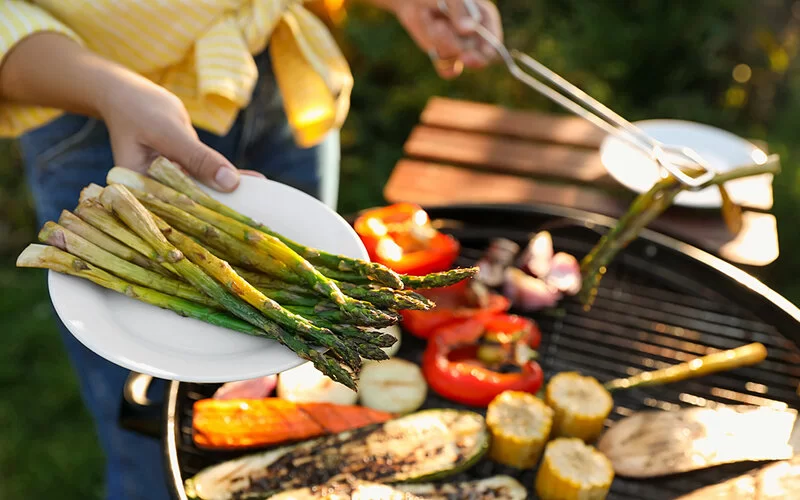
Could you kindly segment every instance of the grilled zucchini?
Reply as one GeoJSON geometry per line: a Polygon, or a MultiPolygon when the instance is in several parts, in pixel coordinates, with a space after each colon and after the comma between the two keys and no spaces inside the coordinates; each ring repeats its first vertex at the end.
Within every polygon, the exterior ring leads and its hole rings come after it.
{"type": "Polygon", "coordinates": [[[528,492],[519,482],[508,476],[495,476],[486,479],[453,483],[425,484],[405,484],[392,486],[373,482],[361,481],[350,478],[343,481],[288,491],[272,496],[270,500],[417,500],[458,500],[462,499],[501,500],[525,500],[528,492]]]}
{"type": "Polygon", "coordinates": [[[268,498],[279,491],[317,486],[343,480],[350,475],[359,480],[386,483],[433,480],[442,478],[469,468],[487,453],[490,438],[484,419],[479,414],[469,411],[438,409],[418,412],[380,424],[373,425],[293,445],[246,456],[206,468],[184,483],[188,497],[205,500],[236,500],[268,498]]]}

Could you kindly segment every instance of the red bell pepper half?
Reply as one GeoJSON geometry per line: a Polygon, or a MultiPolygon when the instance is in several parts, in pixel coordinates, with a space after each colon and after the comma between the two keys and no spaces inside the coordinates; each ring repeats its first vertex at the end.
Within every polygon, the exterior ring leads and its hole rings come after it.
{"type": "Polygon", "coordinates": [[[539,346],[541,335],[537,326],[531,321],[521,317],[503,314],[490,317],[474,318],[438,329],[430,339],[423,355],[422,370],[430,388],[443,397],[461,404],[477,407],[485,407],[499,394],[508,390],[528,392],[534,394],[541,388],[543,381],[543,372],[539,364],[531,357],[519,358],[520,347],[533,348],[539,346]],[[488,360],[481,354],[481,349],[487,346],[493,346],[500,349],[502,359],[488,360]],[[515,364],[518,371],[509,373],[499,371],[504,364],[515,364]]]}
{"type": "Polygon", "coordinates": [[[449,270],[460,252],[460,243],[452,237],[436,230],[431,224],[427,214],[419,205],[408,203],[398,203],[388,206],[367,210],[356,219],[354,227],[368,251],[371,260],[380,263],[401,274],[420,275],[449,270]]]}
{"type": "Polygon", "coordinates": [[[419,338],[428,339],[435,330],[447,325],[459,323],[472,318],[480,318],[492,316],[508,311],[511,303],[506,297],[500,294],[490,292],[486,297],[485,303],[481,303],[477,295],[470,292],[470,281],[463,281],[455,285],[448,287],[417,291],[437,304],[434,308],[428,311],[412,310],[401,310],[400,313],[403,319],[403,328],[413,335],[419,338]]]}

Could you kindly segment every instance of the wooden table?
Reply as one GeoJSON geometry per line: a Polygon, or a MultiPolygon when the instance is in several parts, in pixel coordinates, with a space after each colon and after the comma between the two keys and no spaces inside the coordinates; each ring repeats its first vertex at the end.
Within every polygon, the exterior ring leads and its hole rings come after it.
{"type": "MultiPolygon", "coordinates": [[[[635,195],[608,175],[600,160],[598,148],[606,134],[579,117],[543,114],[539,112],[510,110],[493,105],[435,97],[429,101],[405,145],[405,157],[397,163],[384,190],[385,199],[390,203],[405,201],[431,207],[455,204],[545,204],[569,207],[618,218],[627,210],[635,195]]],[[[696,246],[736,264],[761,267],[773,262],[779,254],[776,218],[769,213],[773,202],[771,186],[754,185],[746,199],[733,200],[744,207],[744,225],[738,235],[730,234],[718,211],[673,206],[648,227],[696,246]]]]}

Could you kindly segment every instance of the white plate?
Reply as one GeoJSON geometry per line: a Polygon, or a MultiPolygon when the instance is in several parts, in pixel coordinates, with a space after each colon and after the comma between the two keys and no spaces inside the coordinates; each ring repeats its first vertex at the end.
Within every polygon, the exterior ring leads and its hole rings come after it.
{"type": "MultiPolygon", "coordinates": [[[[695,150],[715,168],[724,171],[747,164],[766,161],[767,157],[766,153],[750,142],[721,129],[698,123],[676,120],[647,120],[634,123],[646,133],[665,144],[687,146],[695,150]]],[[[611,176],[622,184],[635,192],[640,193],[647,191],[659,177],[658,165],[637,149],[613,136],[607,136],[600,148],[601,161],[611,176]]],[[[725,184],[733,201],[753,198],[768,192],[772,181],[772,174],[765,174],[735,181],[725,184]]],[[[678,194],[674,202],[677,205],[707,208],[721,207],[721,198],[717,188],[708,188],[697,192],[684,191],[678,194]]]]}
{"type": "MultiPolygon", "coordinates": [[[[72,334],[92,351],[112,362],[134,371],[165,379],[186,382],[227,382],[274,374],[304,363],[294,353],[276,342],[217,327],[149,305],[105,289],[86,280],[50,271],[49,276],[50,296],[58,315],[72,334]]],[[[222,202],[298,242],[330,252],[367,260],[368,254],[357,234],[343,218],[313,197],[286,185],[250,176],[242,176],[241,185],[234,193],[228,194],[207,191],[222,202]]]]}

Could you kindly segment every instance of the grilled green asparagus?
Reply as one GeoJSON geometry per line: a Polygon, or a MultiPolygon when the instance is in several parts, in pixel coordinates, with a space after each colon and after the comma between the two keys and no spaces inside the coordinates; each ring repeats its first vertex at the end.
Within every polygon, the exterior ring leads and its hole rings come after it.
{"type": "Polygon", "coordinates": [[[396,273],[383,265],[352,258],[341,255],[336,255],[316,249],[312,249],[274,232],[264,225],[220,202],[207,194],[189,177],[181,171],[179,167],[163,157],[159,157],[151,164],[147,174],[170,188],[187,196],[196,202],[203,206],[277,238],[314,265],[323,266],[342,271],[354,273],[358,275],[393,288],[402,288],[402,282],[396,273]]]}

